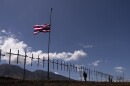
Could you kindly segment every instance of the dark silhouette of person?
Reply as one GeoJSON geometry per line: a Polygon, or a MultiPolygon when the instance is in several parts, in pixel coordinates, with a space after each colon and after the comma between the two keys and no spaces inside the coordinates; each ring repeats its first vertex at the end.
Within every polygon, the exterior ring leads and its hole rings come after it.
{"type": "Polygon", "coordinates": [[[110,76],[108,77],[109,83],[111,81],[111,77],[110,76]]]}
{"type": "Polygon", "coordinates": [[[113,82],[113,79],[111,77],[111,82],[113,82]]]}
{"type": "Polygon", "coordinates": [[[83,75],[85,81],[86,83],[87,75],[87,74],[84,70],[83,75]]]}
{"type": "Polygon", "coordinates": [[[110,81],[108,82],[113,82],[112,77],[110,75],[108,79],[110,81]]]}

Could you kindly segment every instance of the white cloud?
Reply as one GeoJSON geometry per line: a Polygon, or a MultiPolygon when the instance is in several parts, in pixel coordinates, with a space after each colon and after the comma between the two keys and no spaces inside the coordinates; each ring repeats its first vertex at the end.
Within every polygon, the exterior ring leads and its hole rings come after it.
{"type": "Polygon", "coordinates": [[[89,65],[91,65],[95,67],[99,66],[99,62],[100,63],[103,61],[101,60],[98,60],[94,61],[94,62],[89,65]]]}
{"type": "Polygon", "coordinates": [[[82,46],[84,48],[93,48],[93,45],[88,44],[86,45],[80,44],[80,46],[82,46]]]}
{"type": "MultiPolygon", "coordinates": [[[[23,42],[25,41],[21,41],[15,37],[15,35],[10,32],[4,31],[6,30],[1,30],[0,33],[1,33],[0,36],[0,49],[3,51],[1,52],[7,55],[1,59],[9,61],[8,60],[9,55],[5,52],[9,52],[9,49],[13,49],[12,50],[11,52],[13,53],[17,53],[19,49],[20,54],[24,55],[26,50],[27,54],[27,55],[31,57],[32,52],[35,58],[36,57],[39,55],[40,55],[41,60],[43,56],[44,56],[46,60],[48,56],[47,53],[42,52],[41,50],[35,51],[33,51],[31,47],[30,47],[25,43],[23,42]]],[[[65,61],[79,60],[81,58],[87,56],[87,52],[86,54],[83,50],[75,50],[73,53],[69,52],[63,52],[59,53],[55,52],[54,53],[50,53],[50,59],[61,59],[65,61]]],[[[16,60],[17,56],[15,56],[13,55],[11,59],[12,60],[16,60]]],[[[20,56],[19,58],[22,60],[19,62],[23,62],[24,57],[20,56]]],[[[27,59],[27,61],[29,64],[31,60],[29,59],[27,59]]],[[[35,59],[34,61],[36,61],[35,59]]]]}
{"type": "Polygon", "coordinates": [[[121,73],[126,69],[123,67],[115,67],[114,70],[119,73],[121,73]]]}
{"type": "Polygon", "coordinates": [[[2,33],[6,33],[6,31],[5,30],[1,30],[2,33]]]}

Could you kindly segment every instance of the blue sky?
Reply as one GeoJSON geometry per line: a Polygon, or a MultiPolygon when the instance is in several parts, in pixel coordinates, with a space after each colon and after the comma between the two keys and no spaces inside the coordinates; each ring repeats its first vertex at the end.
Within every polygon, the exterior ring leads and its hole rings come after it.
{"type": "Polygon", "coordinates": [[[130,25],[130,7],[129,5],[130,1],[128,0],[72,0],[18,0],[1,0],[0,3],[0,31],[4,30],[11,33],[15,34],[15,37],[29,46],[34,51],[42,50],[43,52],[47,52],[48,34],[46,33],[40,33],[35,36],[33,34],[33,26],[36,24],[44,24],[49,22],[50,7],[51,8],[53,8],[52,19],[51,42],[50,52],[52,53],[56,52],[59,53],[64,52],[73,53],[76,51],[82,51],[87,54],[80,57],[76,60],[72,60],[68,61],[71,62],[75,64],[85,65],[87,67],[91,67],[92,69],[96,69],[106,73],[109,73],[113,75],[117,75],[120,71],[116,72],[116,69],[118,66],[119,70],[124,71],[121,73],[125,73],[126,78],[130,78],[130,70],[129,66],[130,56],[129,52],[130,50],[130,45],[129,47],[130,41],[129,39],[130,35],[130,29],[129,31],[130,25]]]}

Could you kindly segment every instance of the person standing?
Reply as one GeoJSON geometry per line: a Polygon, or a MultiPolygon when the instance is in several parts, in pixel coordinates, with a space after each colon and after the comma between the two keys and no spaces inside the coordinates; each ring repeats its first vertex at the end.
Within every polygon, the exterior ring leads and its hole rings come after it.
{"type": "Polygon", "coordinates": [[[85,81],[86,83],[87,78],[87,74],[84,70],[83,75],[85,81]]]}

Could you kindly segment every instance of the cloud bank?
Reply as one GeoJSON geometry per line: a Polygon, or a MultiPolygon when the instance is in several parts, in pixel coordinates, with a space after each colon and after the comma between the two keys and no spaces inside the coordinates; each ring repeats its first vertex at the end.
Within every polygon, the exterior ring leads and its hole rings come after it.
{"type": "MultiPolygon", "coordinates": [[[[31,56],[33,52],[34,57],[38,58],[37,57],[39,54],[41,59],[44,57],[46,60],[48,56],[47,53],[44,52],[40,50],[36,51],[33,51],[31,46],[30,48],[24,41],[19,41],[21,40],[17,39],[15,35],[10,32],[8,32],[5,30],[1,30],[0,33],[0,49],[3,51],[1,52],[7,55],[4,57],[2,57],[2,59],[8,61],[9,57],[8,59],[9,55],[6,53],[10,51],[8,50],[11,49],[13,50],[10,52],[15,53],[17,53],[19,49],[19,53],[23,55],[24,55],[26,50],[27,54],[27,55],[31,57],[31,56]]],[[[59,53],[55,52],[54,53],[50,53],[50,59],[60,59],[66,61],[72,61],[79,60],[79,59],[84,57],[87,56],[87,52],[86,54],[83,50],[76,50],[72,53],[73,52],[63,52],[59,53]]],[[[12,54],[11,61],[16,61],[17,56],[13,55],[12,54]]],[[[19,58],[20,62],[23,62],[24,57],[20,56],[19,58]]],[[[30,59],[27,59],[27,62],[30,63],[30,59]]],[[[36,59],[33,60],[36,61],[36,59]]]]}

